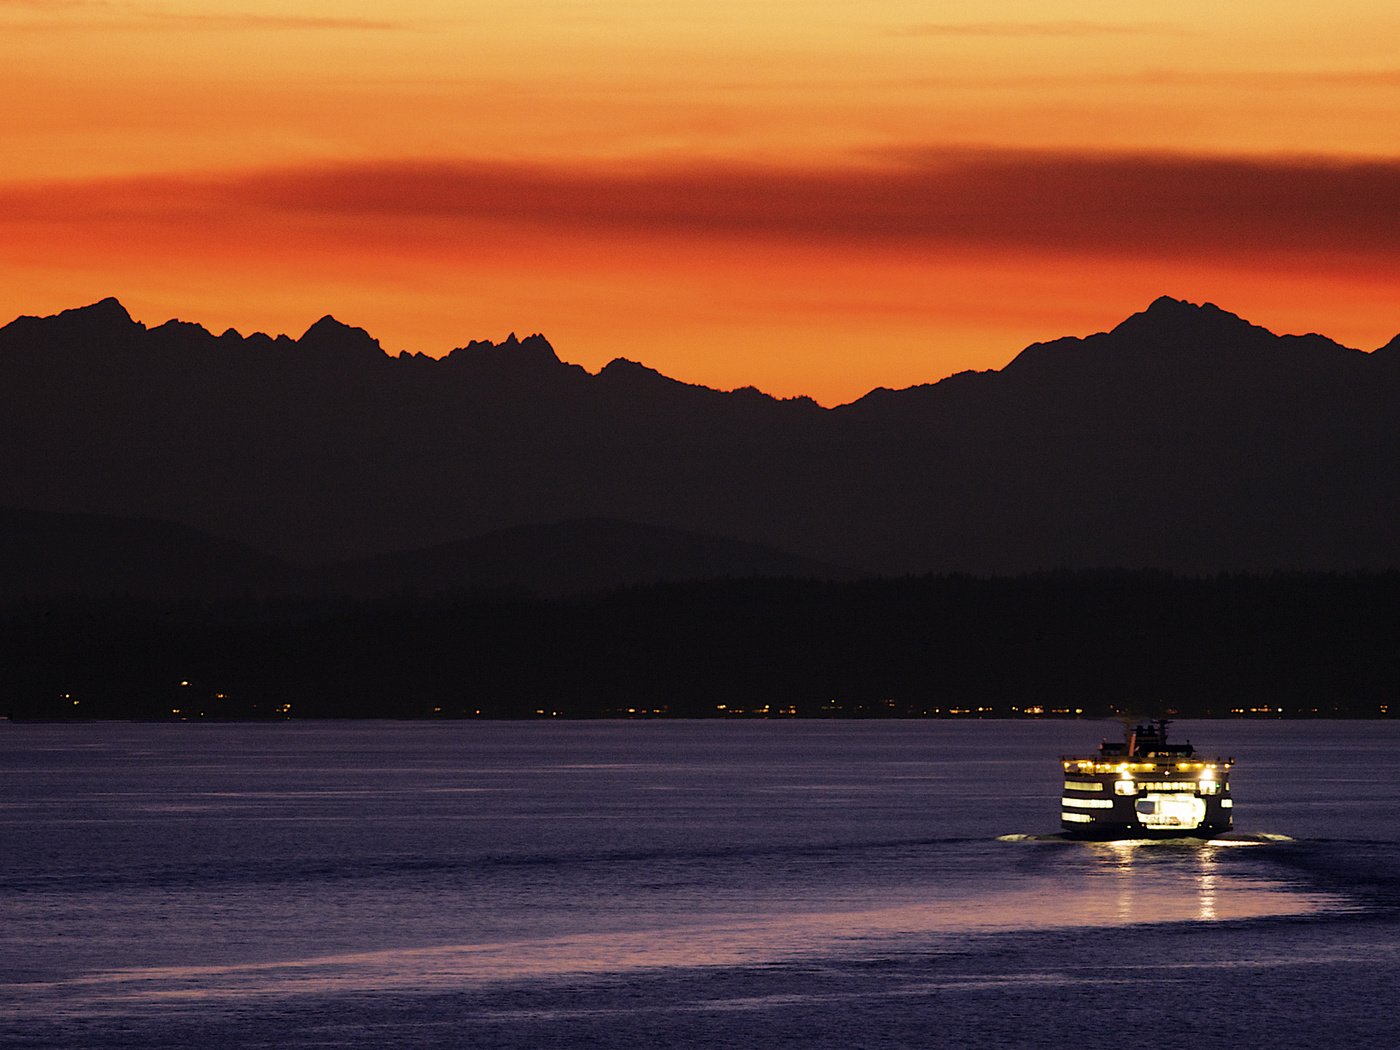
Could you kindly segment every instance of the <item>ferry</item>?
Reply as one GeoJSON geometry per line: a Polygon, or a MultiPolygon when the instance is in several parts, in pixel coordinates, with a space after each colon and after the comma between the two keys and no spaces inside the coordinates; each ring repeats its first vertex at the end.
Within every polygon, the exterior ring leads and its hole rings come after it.
{"type": "Polygon", "coordinates": [[[1125,723],[1123,741],[1103,741],[1097,753],[1089,757],[1065,756],[1061,759],[1064,776],[1061,825],[1065,833],[1074,838],[1117,839],[1185,837],[1208,838],[1233,829],[1233,804],[1228,777],[1235,759],[1198,756],[1190,743],[1168,743],[1168,720],[1160,719],[1139,724],[1125,723]]]}

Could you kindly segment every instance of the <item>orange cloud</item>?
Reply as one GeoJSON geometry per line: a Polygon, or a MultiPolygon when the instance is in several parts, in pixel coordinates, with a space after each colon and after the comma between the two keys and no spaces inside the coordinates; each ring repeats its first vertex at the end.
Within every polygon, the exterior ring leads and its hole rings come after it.
{"type": "Polygon", "coordinates": [[[912,149],[881,164],[814,169],[703,164],[639,170],[469,162],[387,162],[265,171],[235,176],[156,176],[11,188],[0,193],[10,223],[37,220],[82,224],[132,221],[178,227],[197,214],[203,222],[294,221],[369,239],[483,224],[539,233],[765,241],[909,251],[944,246],[1163,258],[1210,254],[1272,267],[1286,256],[1395,258],[1400,255],[1400,160],[1271,159],[1133,154],[912,149]]]}

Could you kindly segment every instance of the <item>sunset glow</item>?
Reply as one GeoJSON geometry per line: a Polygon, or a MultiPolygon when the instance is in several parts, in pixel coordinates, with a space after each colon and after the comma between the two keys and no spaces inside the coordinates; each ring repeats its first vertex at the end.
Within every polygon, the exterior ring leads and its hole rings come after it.
{"type": "Polygon", "coordinates": [[[1400,9],[1370,0],[1232,8],[1186,3],[955,2],[642,4],[633,0],[371,4],[354,0],[110,3],[99,0],[0,0],[7,116],[0,124],[0,314],[49,313],[115,294],[148,325],[176,316],[210,326],[298,334],[325,312],[370,330],[386,347],[440,354],[471,339],[543,331],[564,358],[594,369],[622,355],[689,381],[845,402],[873,387],[928,382],[964,368],[1000,367],[1029,341],[1104,329],[1162,294],[1215,302],[1277,331],[1316,331],[1369,350],[1400,330],[1400,65],[1400,9]]]}

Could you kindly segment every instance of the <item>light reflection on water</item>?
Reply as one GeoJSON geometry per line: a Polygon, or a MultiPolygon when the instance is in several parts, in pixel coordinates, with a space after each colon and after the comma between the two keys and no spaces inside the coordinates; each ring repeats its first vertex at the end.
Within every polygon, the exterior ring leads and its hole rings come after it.
{"type": "Polygon", "coordinates": [[[573,976],[683,967],[749,966],[801,959],[908,950],[935,951],[974,935],[1047,930],[1288,916],[1346,907],[1339,896],[1304,892],[1265,879],[1220,876],[1216,845],[1155,842],[1067,843],[1040,842],[1027,845],[1089,859],[1081,880],[1024,884],[1012,891],[867,908],[766,915],[711,915],[678,925],[492,942],[434,945],[229,964],[121,968],[26,985],[20,1013],[119,1012],[144,1004],[178,1008],[220,1001],[391,992],[429,993],[457,991],[484,982],[547,980],[573,976]]]}
{"type": "MultiPolygon", "coordinates": [[[[0,787],[6,796],[0,870],[0,1016],[48,1019],[366,994],[427,994],[498,986],[806,961],[839,970],[872,958],[978,954],[978,939],[1056,931],[1202,927],[1274,917],[1342,914],[1357,905],[1341,883],[1309,879],[1271,860],[1295,849],[1283,833],[1200,842],[1075,843],[1057,839],[1060,755],[1085,735],[1076,725],[608,725],[572,726],[7,727],[0,744],[0,787]],[[997,837],[1008,827],[1046,833],[997,837]]],[[[1249,747],[1226,741],[1243,758],[1236,781],[1240,822],[1295,831],[1316,819],[1295,792],[1311,781],[1305,753],[1274,746],[1274,780],[1250,779],[1249,747]]],[[[1358,803],[1335,799],[1326,830],[1359,837],[1390,798],[1388,786],[1358,803]]],[[[1101,977],[1019,972],[899,987],[976,988],[1101,977]]],[[[737,1011],[790,1000],[777,998],[726,998],[737,1011]]]]}

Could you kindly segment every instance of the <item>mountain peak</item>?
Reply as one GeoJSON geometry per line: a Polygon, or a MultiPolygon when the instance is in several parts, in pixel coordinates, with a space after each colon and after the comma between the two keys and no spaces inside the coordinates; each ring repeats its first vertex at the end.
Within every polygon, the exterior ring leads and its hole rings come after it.
{"type": "Polygon", "coordinates": [[[7,339],[34,340],[37,345],[66,346],[77,353],[84,353],[92,346],[110,347],[127,344],[145,330],[145,326],[134,320],[116,297],[108,297],[88,305],[64,310],[55,315],[43,316],[22,315],[0,329],[7,339]]]}
{"type": "Polygon", "coordinates": [[[1111,334],[1157,344],[1190,345],[1238,338],[1245,333],[1265,333],[1263,329],[1209,302],[1198,304],[1161,295],[1143,311],[1132,315],[1113,329],[1111,334]]]}
{"type": "Polygon", "coordinates": [[[1069,336],[1028,346],[1002,370],[1042,378],[1062,374],[1062,370],[1121,368],[1131,363],[1157,371],[1164,369],[1184,375],[1192,369],[1232,368],[1239,355],[1271,350],[1281,342],[1279,336],[1209,302],[1199,304],[1161,295],[1144,310],[1133,314],[1109,331],[1082,338],[1069,336]]]}
{"type": "Polygon", "coordinates": [[[676,392],[711,395],[719,392],[702,385],[688,383],[673,378],[640,362],[620,357],[612,360],[597,373],[597,378],[607,390],[624,393],[629,397],[641,397],[651,393],[666,395],[676,392]]]}
{"type": "Polygon", "coordinates": [[[677,382],[670,380],[657,370],[631,359],[619,357],[611,360],[597,373],[601,377],[605,376],[611,379],[617,379],[629,376],[643,376],[656,379],[665,379],[669,382],[677,382]]]}
{"type": "Polygon", "coordinates": [[[348,352],[362,357],[379,358],[385,356],[378,341],[371,336],[364,329],[347,325],[330,315],[326,315],[314,323],[297,341],[299,348],[317,353],[344,354],[348,352]]]}
{"type": "Polygon", "coordinates": [[[534,333],[521,340],[517,340],[517,349],[532,356],[548,362],[559,363],[559,359],[553,347],[542,334],[534,333]]]}
{"type": "Polygon", "coordinates": [[[1162,295],[1155,299],[1144,312],[1154,315],[1187,315],[1201,311],[1219,311],[1219,308],[1212,303],[1195,304],[1187,300],[1179,299],[1166,295],[1162,295]]]}
{"type": "Polygon", "coordinates": [[[345,334],[365,331],[345,324],[328,313],[312,324],[297,342],[302,342],[308,340],[319,341],[325,338],[337,338],[345,334]]]}
{"type": "Polygon", "coordinates": [[[81,320],[88,323],[96,323],[130,325],[135,323],[123,304],[115,297],[109,296],[87,306],[64,310],[57,316],[77,320],[81,320]]]}
{"type": "Polygon", "coordinates": [[[450,352],[448,357],[458,364],[470,362],[477,363],[490,362],[492,367],[508,362],[524,362],[532,365],[551,366],[562,364],[551,344],[542,334],[531,334],[522,340],[512,331],[500,344],[487,340],[472,340],[464,347],[459,347],[450,352]]]}

